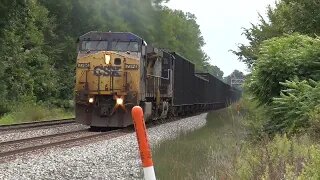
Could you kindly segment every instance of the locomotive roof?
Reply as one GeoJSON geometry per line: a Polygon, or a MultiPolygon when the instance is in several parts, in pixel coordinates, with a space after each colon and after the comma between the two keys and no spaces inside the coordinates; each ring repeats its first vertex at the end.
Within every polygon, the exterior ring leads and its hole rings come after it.
{"type": "Polygon", "coordinates": [[[88,40],[106,40],[110,41],[115,40],[132,41],[136,41],[139,42],[143,40],[142,38],[130,32],[105,32],[91,31],[79,37],[79,41],[88,40]]]}

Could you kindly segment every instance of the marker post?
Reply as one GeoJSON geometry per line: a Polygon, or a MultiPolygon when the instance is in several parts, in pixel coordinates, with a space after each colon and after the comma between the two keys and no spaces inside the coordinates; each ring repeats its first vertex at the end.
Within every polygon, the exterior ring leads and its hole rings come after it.
{"type": "Polygon", "coordinates": [[[150,147],[148,141],[146,129],[144,120],[144,116],[142,108],[140,106],[136,106],[132,108],[132,116],[134,123],[135,130],[140,152],[140,157],[142,161],[143,170],[144,172],[144,176],[145,180],[156,180],[153,164],[150,147]]]}

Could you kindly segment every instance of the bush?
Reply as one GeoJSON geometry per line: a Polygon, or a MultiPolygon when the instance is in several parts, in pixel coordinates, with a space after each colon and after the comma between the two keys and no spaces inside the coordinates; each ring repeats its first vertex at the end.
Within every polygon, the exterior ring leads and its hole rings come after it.
{"type": "Polygon", "coordinates": [[[305,131],[307,127],[310,127],[310,123],[313,124],[313,128],[318,127],[319,119],[320,90],[320,81],[316,82],[312,80],[307,81],[307,80],[300,81],[296,79],[292,81],[286,81],[285,83],[281,83],[286,89],[281,91],[280,97],[274,98],[272,113],[271,117],[272,120],[268,122],[266,129],[269,132],[285,132],[290,134],[298,132],[305,131]]]}

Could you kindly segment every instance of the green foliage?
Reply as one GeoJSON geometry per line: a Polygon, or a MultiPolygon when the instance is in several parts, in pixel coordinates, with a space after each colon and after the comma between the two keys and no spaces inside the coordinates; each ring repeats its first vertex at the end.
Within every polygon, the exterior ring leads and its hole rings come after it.
{"type": "Polygon", "coordinates": [[[264,42],[261,47],[258,60],[254,63],[254,67],[248,84],[248,88],[259,102],[269,104],[272,102],[272,98],[279,96],[282,88],[281,84],[278,83],[295,78],[306,79],[311,78],[315,80],[319,79],[320,59],[320,39],[296,34],[277,38],[273,38],[264,42]]]}
{"type": "Polygon", "coordinates": [[[265,131],[272,134],[278,132],[286,133],[290,134],[306,130],[310,125],[310,113],[314,111],[314,107],[319,103],[320,96],[318,92],[319,91],[320,69],[320,38],[313,38],[303,35],[293,34],[264,41],[261,45],[259,57],[254,64],[252,73],[248,79],[246,86],[247,89],[261,105],[265,104],[271,107],[268,111],[270,112],[270,120],[266,118],[265,125],[265,131]]]}
{"type": "Polygon", "coordinates": [[[256,25],[254,24],[249,28],[244,29],[244,34],[249,41],[249,45],[239,44],[239,50],[234,52],[239,58],[239,59],[247,64],[250,69],[253,64],[258,58],[260,46],[263,41],[274,37],[278,37],[284,34],[291,34],[296,32],[302,34],[308,35],[314,37],[320,34],[320,15],[319,11],[320,7],[320,3],[315,0],[280,0],[275,6],[275,8],[267,7],[267,19],[265,19],[259,14],[260,22],[256,25]]]}
{"type": "MultiPolygon", "coordinates": [[[[150,43],[156,47],[169,49],[178,52],[195,63],[198,70],[212,70],[212,73],[220,76],[221,72],[217,67],[213,68],[209,67],[207,55],[200,49],[204,45],[204,41],[196,21],[196,17],[192,14],[176,10],[172,10],[163,6],[157,1],[153,5],[153,1],[149,0],[109,0],[111,1],[98,0],[93,3],[85,0],[76,1],[68,0],[58,0],[53,2],[41,0],[40,2],[46,6],[52,15],[58,19],[57,30],[60,40],[57,40],[57,44],[65,42],[63,37],[70,37],[75,39],[79,36],[89,31],[130,31],[146,39],[150,43]],[[59,7],[65,7],[64,9],[59,7]]],[[[75,61],[69,58],[63,62],[75,61]]],[[[70,46],[68,49],[63,51],[69,52],[70,46]]],[[[66,53],[61,52],[64,57],[66,53]]]]}
{"type": "Polygon", "coordinates": [[[233,52],[244,62],[252,69],[252,73],[248,79],[247,77],[246,88],[252,94],[259,104],[268,108],[270,118],[265,119],[265,129],[268,133],[283,132],[290,134],[305,131],[311,126],[312,133],[319,132],[319,114],[317,109],[319,104],[318,85],[316,85],[320,80],[320,40],[318,36],[320,33],[320,13],[319,15],[320,4],[318,1],[310,0],[281,0],[276,3],[274,8],[267,6],[267,18],[265,19],[259,14],[260,20],[259,24],[254,24],[249,28],[244,29],[244,34],[249,41],[249,45],[240,44],[237,51],[233,52]],[[293,80],[296,78],[301,81],[293,80]]]}
{"type": "Polygon", "coordinates": [[[283,33],[281,29],[272,24],[273,16],[272,18],[273,11],[270,6],[269,8],[268,6],[268,17],[270,22],[272,23],[268,23],[259,13],[260,23],[261,24],[254,25],[253,23],[251,28],[246,29],[245,28],[243,33],[249,41],[249,45],[241,44],[238,47],[238,51],[233,51],[234,54],[238,56],[239,60],[245,63],[248,67],[248,68],[252,68],[253,63],[258,59],[259,50],[261,43],[265,40],[275,37],[281,36],[283,33]]]}
{"type": "Polygon", "coordinates": [[[166,48],[182,54],[196,64],[197,70],[205,70],[221,78],[223,74],[221,70],[215,66],[208,64],[209,58],[200,48],[205,44],[196,21],[196,17],[192,14],[167,8],[161,5],[169,0],[97,0],[93,1],[81,0],[57,0],[53,1],[41,0],[1,0],[0,5],[0,78],[4,81],[0,85],[0,115],[8,112],[13,104],[32,98],[37,103],[42,102],[61,107],[70,107],[69,100],[73,99],[74,73],[76,57],[76,41],[79,36],[89,31],[130,31],[144,38],[149,42],[160,48],[166,48]]]}
{"type": "MultiPolygon", "coordinates": [[[[156,165],[155,168],[158,179],[269,179],[320,179],[320,173],[319,169],[320,163],[320,150],[319,139],[307,133],[298,136],[276,135],[271,139],[266,135],[261,135],[264,122],[268,120],[269,116],[269,108],[261,106],[257,108],[257,104],[246,93],[240,103],[240,115],[235,114],[236,110],[234,106],[230,108],[209,113],[207,117],[207,123],[205,127],[190,133],[181,133],[177,138],[162,142],[153,149],[153,158],[156,165]]],[[[319,116],[320,109],[318,104],[316,110],[312,112],[310,116],[316,119],[320,122],[319,116]]],[[[312,93],[318,91],[314,89],[312,93]]],[[[309,88],[302,88],[307,90],[309,88]]]]}
{"type": "Polygon", "coordinates": [[[281,91],[280,97],[274,99],[273,103],[272,116],[272,120],[268,122],[267,130],[270,132],[286,132],[290,134],[301,131],[303,131],[313,123],[317,123],[316,118],[316,113],[317,107],[320,103],[320,81],[316,82],[312,80],[306,81],[307,80],[301,81],[297,80],[291,81],[287,81],[284,83],[280,83],[286,88],[281,91]],[[314,116],[313,121],[309,121],[313,118],[310,116],[314,116]]]}
{"type": "Polygon", "coordinates": [[[34,97],[38,101],[48,100],[48,98],[54,96],[56,92],[56,87],[55,72],[47,56],[44,51],[45,43],[45,33],[52,31],[52,26],[50,18],[48,16],[48,11],[42,6],[38,5],[37,0],[30,0],[23,3],[16,3],[8,9],[7,17],[8,21],[4,28],[0,30],[1,41],[0,42],[0,57],[2,65],[1,68],[0,73],[5,85],[0,86],[4,100],[6,101],[0,101],[1,113],[7,110],[7,104],[13,103],[16,101],[20,101],[26,96],[34,97]]]}
{"type": "Polygon", "coordinates": [[[26,102],[17,104],[10,107],[10,113],[6,113],[5,115],[0,118],[0,125],[11,124],[16,124],[25,122],[29,122],[45,120],[51,120],[65,118],[71,118],[73,117],[73,113],[64,109],[60,108],[58,108],[44,104],[38,103],[38,104],[34,102],[26,100],[26,102]]]}
{"type": "MultiPolygon", "coordinates": [[[[212,65],[207,62],[205,62],[205,64],[203,68],[202,67],[202,71],[207,72],[208,72],[212,75],[220,79],[220,80],[224,80],[223,79],[224,72],[219,69],[219,67],[212,65]]],[[[208,59],[207,61],[209,61],[208,59]]]]}
{"type": "Polygon", "coordinates": [[[166,7],[162,7],[159,16],[159,27],[158,31],[159,35],[156,40],[156,43],[153,45],[163,48],[167,48],[173,51],[176,51],[192,61],[194,63],[195,63],[197,68],[200,68],[203,64],[204,58],[207,58],[201,49],[204,44],[204,41],[202,37],[200,32],[199,27],[196,22],[196,17],[192,14],[183,12],[179,10],[172,10],[166,7]]]}

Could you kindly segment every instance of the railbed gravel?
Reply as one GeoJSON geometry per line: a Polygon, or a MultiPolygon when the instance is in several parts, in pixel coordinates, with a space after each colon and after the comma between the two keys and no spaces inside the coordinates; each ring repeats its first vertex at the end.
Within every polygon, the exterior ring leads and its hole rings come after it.
{"type": "MultiPolygon", "coordinates": [[[[131,133],[126,135],[103,141],[96,142],[89,144],[68,148],[55,148],[39,154],[32,154],[27,157],[21,157],[13,161],[0,164],[0,179],[10,179],[14,180],[21,179],[90,179],[142,179],[142,169],[138,150],[135,133],[131,133]]],[[[162,141],[176,137],[182,131],[188,132],[203,127],[206,123],[206,113],[191,117],[190,117],[149,128],[148,131],[149,141],[152,147],[154,147],[162,141]]]]}
{"type": "Polygon", "coordinates": [[[11,132],[7,132],[3,134],[0,133],[0,142],[12,141],[14,140],[30,138],[34,137],[43,136],[54,134],[58,134],[60,133],[76,131],[86,129],[88,129],[88,127],[80,124],[72,123],[73,124],[57,125],[39,129],[28,129],[27,131],[19,132],[19,130],[15,130],[11,132]]]}

